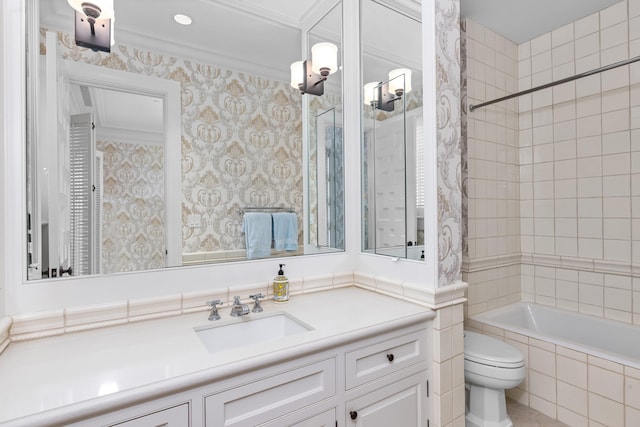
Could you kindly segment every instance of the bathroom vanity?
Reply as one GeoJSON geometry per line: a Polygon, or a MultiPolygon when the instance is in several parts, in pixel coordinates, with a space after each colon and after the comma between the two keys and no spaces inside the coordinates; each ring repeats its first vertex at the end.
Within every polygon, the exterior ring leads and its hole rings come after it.
{"type": "Polygon", "coordinates": [[[415,304],[355,287],[346,287],[295,296],[286,304],[263,302],[264,311],[236,318],[229,317],[229,306],[220,309],[221,320],[207,321],[207,311],[10,344],[0,357],[0,402],[0,426],[72,425],[77,426],[239,426],[426,426],[431,413],[429,397],[431,320],[436,312],[415,304]],[[283,337],[272,330],[280,328],[271,321],[283,318],[302,327],[283,337]],[[242,336],[240,340],[232,339],[231,335],[242,336]]]}

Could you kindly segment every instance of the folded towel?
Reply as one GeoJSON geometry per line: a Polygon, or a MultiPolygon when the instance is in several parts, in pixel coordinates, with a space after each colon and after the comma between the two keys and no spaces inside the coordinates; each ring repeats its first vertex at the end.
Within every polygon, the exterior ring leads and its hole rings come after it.
{"type": "Polygon", "coordinates": [[[295,213],[280,212],[272,214],[273,220],[274,249],[278,250],[295,251],[298,249],[298,228],[297,217],[295,213]]]}
{"type": "Polygon", "coordinates": [[[270,213],[256,212],[244,213],[243,230],[245,234],[245,238],[247,253],[247,259],[253,259],[270,256],[271,252],[272,230],[272,219],[270,213]]]}

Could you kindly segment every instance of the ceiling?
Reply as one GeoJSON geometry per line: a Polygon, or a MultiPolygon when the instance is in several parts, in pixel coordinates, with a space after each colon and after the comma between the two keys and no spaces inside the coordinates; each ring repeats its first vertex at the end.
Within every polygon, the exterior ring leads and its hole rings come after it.
{"type": "MultiPolygon", "coordinates": [[[[287,81],[291,62],[301,59],[301,28],[304,22],[323,12],[320,8],[327,1],[307,0],[235,0],[231,2],[223,0],[191,0],[169,1],[147,0],[115,0],[116,19],[114,32],[116,43],[126,44],[185,58],[215,64],[265,77],[285,76],[287,81]],[[188,26],[178,25],[172,18],[177,13],[187,14],[194,21],[188,26]]],[[[73,10],[65,0],[40,0],[40,23],[47,28],[73,33],[73,10]]]]}
{"type": "Polygon", "coordinates": [[[461,19],[469,18],[501,35],[517,44],[527,41],[617,3],[621,0],[461,0],[461,19]]]}
{"type": "MultiPolygon", "coordinates": [[[[116,43],[126,44],[219,66],[280,81],[289,81],[289,64],[303,58],[302,46],[303,28],[310,28],[308,24],[322,20],[312,31],[321,38],[340,41],[340,21],[323,17],[329,7],[335,4],[336,0],[193,0],[168,1],[148,0],[115,0],[116,15],[115,28],[116,43]],[[192,16],[192,26],[182,26],[172,20],[176,12],[192,16]]],[[[527,40],[614,4],[621,0],[461,0],[461,17],[468,17],[517,43],[527,40]]],[[[402,66],[415,69],[417,82],[421,66],[419,35],[419,25],[415,36],[411,17],[394,13],[374,2],[366,2],[371,12],[363,5],[363,13],[368,13],[363,28],[362,42],[366,45],[365,81],[382,79],[390,69],[402,66]],[[403,42],[397,42],[397,37],[402,37],[403,42]]],[[[66,0],[40,0],[41,26],[73,33],[73,11],[66,0]]],[[[385,0],[409,16],[419,8],[419,0],[385,0]],[[405,10],[407,5],[411,5],[413,10],[405,10]]]]}
{"type": "Polygon", "coordinates": [[[158,97],[72,83],[69,87],[70,114],[92,113],[98,136],[105,138],[117,136],[122,137],[126,136],[133,137],[141,143],[159,145],[164,144],[164,132],[165,128],[163,100],[158,97]]]}

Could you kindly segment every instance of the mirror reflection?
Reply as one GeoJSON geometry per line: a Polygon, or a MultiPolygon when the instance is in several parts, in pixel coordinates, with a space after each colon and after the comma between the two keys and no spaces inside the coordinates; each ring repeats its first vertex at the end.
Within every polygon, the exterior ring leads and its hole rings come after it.
{"type": "Polygon", "coordinates": [[[418,260],[424,259],[424,160],[422,123],[421,24],[418,17],[395,10],[380,2],[372,0],[365,0],[362,4],[362,39],[361,43],[363,72],[363,126],[362,147],[363,251],[372,253],[418,260]],[[385,31],[385,29],[402,28],[402,31],[385,31]]]}
{"type": "MultiPolygon", "coordinates": [[[[308,207],[309,211],[308,244],[313,250],[324,251],[333,248],[344,248],[344,174],[342,124],[342,80],[341,71],[330,75],[324,83],[324,96],[307,97],[308,156],[309,182],[308,207]]],[[[340,47],[342,23],[341,5],[337,5],[326,14],[308,33],[309,54],[311,55],[313,46],[328,42],[340,47]]],[[[338,48],[337,57],[340,65],[342,55],[342,49],[338,48]]]]}
{"type": "MultiPolygon", "coordinates": [[[[29,29],[40,54],[33,62],[37,77],[30,82],[28,125],[28,258],[30,279],[73,275],[98,274],[247,259],[249,240],[244,226],[245,212],[293,212],[296,228],[293,245],[277,249],[272,240],[265,256],[288,256],[344,248],[339,202],[341,182],[329,183],[331,191],[320,194],[316,181],[304,195],[305,170],[303,121],[317,120],[317,111],[302,112],[308,97],[290,86],[289,64],[300,57],[303,38],[300,22],[316,1],[246,1],[233,6],[221,1],[182,1],[179,6],[156,1],[116,2],[110,53],[78,47],[74,39],[74,11],[65,0],[34,0],[29,3],[30,12],[39,18],[39,28],[29,29]],[[131,85],[141,77],[177,86],[177,98],[151,85],[139,90],[131,85]],[[314,199],[315,230],[303,220],[306,203],[314,199]],[[73,147],[75,126],[87,133],[76,145],[87,149],[80,156],[73,147]],[[193,17],[191,25],[185,26],[173,20],[177,12],[193,17]],[[79,64],[85,65],[86,76],[78,77],[79,64]],[[113,72],[117,77],[98,77],[103,72],[113,72]],[[172,122],[171,112],[177,111],[177,121],[172,122]]],[[[338,88],[314,99],[333,98],[328,104],[341,114],[341,80],[337,72],[327,86],[338,88]]],[[[323,125],[324,147],[342,150],[335,136],[327,142],[330,132],[337,134],[338,119],[323,125]]],[[[337,6],[323,19],[341,23],[341,7],[337,6]]],[[[343,172],[335,160],[330,166],[340,172],[322,175],[323,185],[343,172]]],[[[340,28],[330,39],[315,37],[341,46],[340,28]]],[[[323,20],[313,28],[324,28],[323,20]]]]}

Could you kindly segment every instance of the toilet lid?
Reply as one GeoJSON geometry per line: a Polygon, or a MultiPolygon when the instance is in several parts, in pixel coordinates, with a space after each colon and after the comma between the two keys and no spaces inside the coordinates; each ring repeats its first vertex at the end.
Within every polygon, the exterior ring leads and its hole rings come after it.
{"type": "Polygon", "coordinates": [[[514,347],[495,338],[465,330],[464,341],[464,356],[465,360],[487,365],[508,368],[514,368],[523,366],[524,358],[521,352],[514,347]]]}

